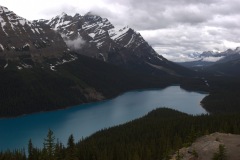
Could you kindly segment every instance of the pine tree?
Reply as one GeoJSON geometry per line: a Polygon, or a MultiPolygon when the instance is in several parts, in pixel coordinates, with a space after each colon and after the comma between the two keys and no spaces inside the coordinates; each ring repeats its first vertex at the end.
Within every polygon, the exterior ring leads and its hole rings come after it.
{"type": "Polygon", "coordinates": [[[53,134],[53,131],[49,129],[46,139],[44,139],[44,148],[46,149],[46,153],[49,160],[52,160],[54,157],[55,145],[55,141],[54,143],[55,138],[53,134]]]}
{"type": "Polygon", "coordinates": [[[57,140],[57,142],[55,146],[55,151],[54,156],[56,160],[60,160],[64,159],[65,155],[65,149],[62,143],[57,140]]]}
{"type": "Polygon", "coordinates": [[[29,160],[33,160],[34,159],[33,154],[33,149],[34,151],[33,145],[31,140],[30,138],[28,145],[28,158],[29,160]]]}
{"type": "Polygon", "coordinates": [[[75,158],[75,147],[74,138],[72,134],[71,134],[68,139],[67,148],[67,156],[69,160],[74,160],[75,158]]]}

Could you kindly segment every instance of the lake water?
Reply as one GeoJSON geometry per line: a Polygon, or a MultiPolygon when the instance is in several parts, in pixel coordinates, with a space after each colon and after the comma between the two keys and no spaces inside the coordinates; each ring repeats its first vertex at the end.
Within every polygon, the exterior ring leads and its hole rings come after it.
{"type": "Polygon", "coordinates": [[[30,138],[35,146],[39,147],[43,147],[43,140],[46,136],[49,128],[54,132],[55,137],[60,139],[65,145],[70,134],[74,135],[75,140],[78,140],[84,137],[88,136],[101,129],[127,122],[145,115],[150,111],[156,108],[163,107],[171,108],[190,114],[201,114],[207,112],[201,107],[200,102],[207,94],[203,93],[189,92],[183,90],[178,86],[172,86],[164,89],[148,90],[133,91],[125,93],[113,99],[105,101],[94,103],[80,105],[66,109],[57,111],[33,114],[14,118],[4,119],[0,119],[0,150],[12,149],[25,147],[27,150],[27,145],[30,138]]]}

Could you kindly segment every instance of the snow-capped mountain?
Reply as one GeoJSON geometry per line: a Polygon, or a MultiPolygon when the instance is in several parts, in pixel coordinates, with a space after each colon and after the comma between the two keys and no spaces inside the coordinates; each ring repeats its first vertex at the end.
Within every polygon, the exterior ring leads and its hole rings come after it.
{"type": "Polygon", "coordinates": [[[191,60],[192,58],[192,61],[196,61],[211,62],[215,62],[219,60],[225,56],[224,54],[220,54],[219,52],[207,51],[205,51],[201,53],[193,53],[188,55],[188,58],[189,56],[191,60]]]}
{"type": "Polygon", "coordinates": [[[157,54],[148,44],[142,37],[139,33],[136,32],[132,29],[127,26],[119,29],[115,28],[106,18],[102,18],[89,12],[85,15],[80,17],[79,13],[72,17],[64,13],[61,15],[55,17],[48,21],[44,22],[52,27],[52,28],[60,33],[70,48],[80,52],[88,56],[99,58],[101,58],[106,61],[111,61],[111,57],[109,57],[109,52],[122,49],[127,49],[132,52],[134,52],[134,55],[139,56],[144,56],[147,48],[149,53],[161,59],[164,58],[157,54]],[[86,51],[87,48],[93,51],[91,53],[87,52],[87,53],[82,52],[82,50],[86,51]],[[146,48],[144,52],[141,48],[146,48]]]}
{"type": "Polygon", "coordinates": [[[225,56],[225,57],[221,59],[216,63],[222,63],[234,60],[239,60],[240,58],[240,47],[237,47],[235,50],[229,49],[221,53],[221,54],[225,56]]]}
{"type": "Polygon", "coordinates": [[[82,16],[78,14],[71,16],[64,13],[49,20],[39,20],[37,24],[45,24],[50,25],[52,29],[60,33],[65,41],[69,48],[75,51],[80,54],[99,59],[120,66],[130,69],[139,70],[154,74],[153,72],[157,72],[175,74],[183,74],[179,72],[186,72],[185,68],[179,66],[169,61],[160,55],[156,53],[154,49],[147,43],[139,33],[135,31],[131,28],[127,26],[120,28],[116,28],[110,23],[108,19],[95,15],[90,12],[82,16]]]}
{"type": "Polygon", "coordinates": [[[204,67],[220,63],[228,62],[229,61],[236,60],[240,59],[240,47],[237,47],[235,50],[229,49],[223,52],[219,52],[207,51],[200,53],[192,53],[188,55],[189,59],[193,59],[191,61],[185,62],[180,62],[178,63],[184,66],[192,68],[199,67],[204,67]]]}
{"type": "Polygon", "coordinates": [[[212,65],[206,68],[207,71],[209,71],[213,72],[217,75],[222,75],[239,76],[240,74],[240,49],[238,46],[235,50],[229,49],[221,53],[221,54],[225,55],[225,57],[216,62],[212,65]]]}
{"type": "Polygon", "coordinates": [[[67,50],[67,47],[62,38],[59,34],[53,31],[49,26],[45,25],[41,25],[41,26],[36,23],[27,20],[17,15],[13,12],[9,10],[6,7],[0,6],[0,37],[1,35],[0,44],[0,58],[1,62],[0,64],[0,68],[8,66],[8,61],[18,62],[18,68],[30,67],[35,63],[40,63],[46,58],[57,58],[62,56],[63,52],[67,50]]]}

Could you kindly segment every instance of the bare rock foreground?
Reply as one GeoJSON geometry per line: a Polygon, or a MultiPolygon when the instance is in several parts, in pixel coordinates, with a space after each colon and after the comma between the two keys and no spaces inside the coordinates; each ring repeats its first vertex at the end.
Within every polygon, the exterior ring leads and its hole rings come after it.
{"type": "MultiPolygon", "coordinates": [[[[220,145],[224,145],[226,150],[226,155],[228,160],[240,160],[240,135],[239,135],[220,133],[217,132],[215,133],[198,138],[191,146],[187,148],[183,148],[179,150],[180,159],[185,160],[211,160],[213,157],[214,153],[218,152],[219,146],[220,145]]],[[[177,154],[174,154],[171,160],[176,160],[177,158],[177,154]]]]}

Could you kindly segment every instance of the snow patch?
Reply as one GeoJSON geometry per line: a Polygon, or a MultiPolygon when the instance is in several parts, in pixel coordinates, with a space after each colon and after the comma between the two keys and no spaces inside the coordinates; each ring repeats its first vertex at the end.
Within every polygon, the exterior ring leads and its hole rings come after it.
{"type": "Polygon", "coordinates": [[[35,28],[35,31],[39,34],[40,34],[39,30],[37,29],[39,28],[35,28]]]}
{"type": "Polygon", "coordinates": [[[106,59],[102,53],[100,53],[98,54],[102,56],[104,61],[106,61],[106,59]]]}
{"type": "Polygon", "coordinates": [[[133,41],[135,37],[135,35],[133,34],[127,45],[123,46],[126,47],[128,47],[133,41]]]}
{"type": "Polygon", "coordinates": [[[23,27],[26,23],[26,20],[20,19],[19,22],[23,27]]]}
{"type": "Polygon", "coordinates": [[[4,50],[4,48],[2,44],[0,44],[0,48],[1,48],[3,52],[4,50]]]}
{"type": "MultiPolygon", "coordinates": [[[[69,55],[72,57],[68,60],[63,59],[62,61],[58,62],[57,62],[55,66],[61,65],[62,64],[71,62],[77,60],[75,59],[79,59],[75,56],[73,55],[69,55]]],[[[50,65],[51,65],[51,64],[50,63],[50,65]]]]}
{"type": "Polygon", "coordinates": [[[130,28],[128,27],[124,27],[124,28],[117,30],[116,28],[111,30],[109,30],[109,34],[112,40],[120,39],[119,38],[121,35],[121,38],[124,33],[125,35],[127,31],[128,32],[130,28]]]}
{"type": "Polygon", "coordinates": [[[104,42],[98,42],[96,46],[98,47],[96,48],[100,48],[102,46],[104,42]]]}
{"type": "Polygon", "coordinates": [[[90,33],[89,36],[93,38],[94,38],[96,34],[94,33],[90,33]]]}
{"type": "Polygon", "coordinates": [[[2,17],[0,15],[0,22],[2,29],[7,36],[8,36],[8,35],[5,30],[4,27],[6,24],[6,23],[2,17]]]}
{"type": "Polygon", "coordinates": [[[23,48],[28,47],[30,47],[30,45],[31,44],[27,43],[23,46],[23,48]]]}
{"type": "Polygon", "coordinates": [[[19,70],[22,70],[23,68],[24,67],[17,66],[18,71],[19,70]]]}
{"type": "Polygon", "coordinates": [[[74,31],[71,31],[71,32],[67,34],[70,35],[74,34],[74,31]]]}
{"type": "Polygon", "coordinates": [[[23,68],[29,68],[27,69],[32,68],[32,66],[24,63],[21,64],[23,68]]]}
{"type": "Polygon", "coordinates": [[[31,29],[34,34],[35,34],[36,31],[32,28],[31,29]]]}
{"type": "Polygon", "coordinates": [[[56,71],[55,66],[51,65],[50,68],[52,71],[56,71]]]}
{"type": "Polygon", "coordinates": [[[4,69],[8,67],[8,62],[4,67],[4,69]]]}

